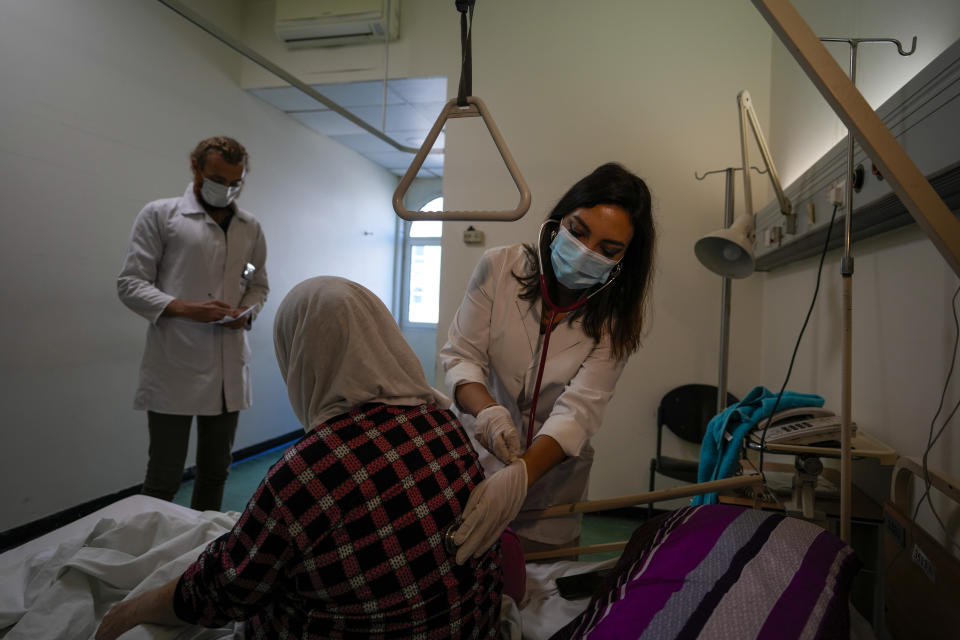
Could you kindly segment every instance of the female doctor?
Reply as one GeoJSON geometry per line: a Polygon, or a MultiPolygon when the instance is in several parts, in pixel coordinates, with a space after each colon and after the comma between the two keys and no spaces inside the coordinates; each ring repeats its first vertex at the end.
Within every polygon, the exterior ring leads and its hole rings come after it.
{"type": "Polygon", "coordinates": [[[534,522],[513,521],[520,509],[536,509],[585,499],[593,453],[589,440],[602,424],[603,413],[628,357],[639,347],[652,270],[655,237],[650,194],[644,182],[618,164],[608,163],[581,179],[562,197],[540,229],[537,245],[520,244],[487,250],[477,265],[439,356],[466,430],[478,443],[487,478],[472,492],[461,524],[451,535],[459,563],[478,556],[494,543],[509,523],[527,552],[577,545],[581,525],[577,515],[534,522]]]}

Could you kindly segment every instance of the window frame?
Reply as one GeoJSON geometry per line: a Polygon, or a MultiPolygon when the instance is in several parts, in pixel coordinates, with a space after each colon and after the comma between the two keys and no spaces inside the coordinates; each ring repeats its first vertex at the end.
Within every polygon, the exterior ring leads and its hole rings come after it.
{"type": "MultiPolygon", "coordinates": [[[[442,246],[442,235],[433,237],[411,237],[410,232],[413,222],[404,219],[401,230],[402,234],[400,292],[397,314],[398,323],[401,329],[410,329],[437,330],[440,321],[432,323],[424,322],[413,322],[408,320],[411,291],[410,290],[410,269],[413,246],[442,246]]],[[[440,196],[431,197],[427,202],[432,202],[435,198],[440,196]]],[[[441,265],[442,261],[442,247],[441,249],[441,265]]]]}

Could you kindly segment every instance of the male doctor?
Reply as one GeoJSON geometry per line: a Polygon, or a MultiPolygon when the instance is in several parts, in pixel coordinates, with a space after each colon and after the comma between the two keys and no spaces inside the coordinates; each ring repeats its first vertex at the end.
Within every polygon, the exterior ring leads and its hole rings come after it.
{"type": "Polygon", "coordinates": [[[150,438],[148,463],[142,493],[167,500],[173,499],[181,483],[193,415],[197,416],[196,478],[190,506],[199,510],[219,510],[230,463],[239,411],[252,405],[249,372],[250,351],[246,334],[268,294],[265,240],[258,220],[235,204],[243,183],[248,160],[245,148],[233,138],[215,137],[202,140],[190,155],[193,180],[182,197],[157,200],[147,204],[136,218],[117,283],[120,301],[150,322],[133,408],[147,411],[150,438]]]}

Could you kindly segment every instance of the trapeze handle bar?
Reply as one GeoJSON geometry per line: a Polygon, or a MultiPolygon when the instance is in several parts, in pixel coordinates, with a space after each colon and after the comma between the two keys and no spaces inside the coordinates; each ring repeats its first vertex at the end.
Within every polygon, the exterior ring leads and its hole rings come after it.
{"type": "Polygon", "coordinates": [[[467,106],[458,106],[456,97],[446,104],[400,182],[393,196],[393,206],[398,216],[408,221],[427,220],[478,220],[511,221],[521,218],[528,211],[531,201],[530,191],[491,116],[482,100],[474,96],[466,96],[467,106]],[[416,176],[437,138],[447,119],[459,117],[481,117],[489,132],[520,194],[520,200],[516,208],[512,210],[463,211],[457,210],[426,212],[411,211],[405,208],[403,199],[411,183],[416,176]]]}

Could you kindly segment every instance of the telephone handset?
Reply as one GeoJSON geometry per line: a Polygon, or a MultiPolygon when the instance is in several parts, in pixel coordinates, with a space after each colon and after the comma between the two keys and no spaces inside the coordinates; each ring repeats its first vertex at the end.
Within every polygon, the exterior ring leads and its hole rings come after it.
{"type": "MultiPolygon", "coordinates": [[[[781,444],[800,445],[834,441],[840,439],[841,419],[831,411],[818,407],[798,407],[779,412],[773,416],[764,441],[769,444],[781,444]]],[[[760,421],[756,429],[751,432],[751,439],[760,443],[767,420],[760,421]]],[[[856,425],[851,423],[852,434],[856,434],[856,425]]]]}

